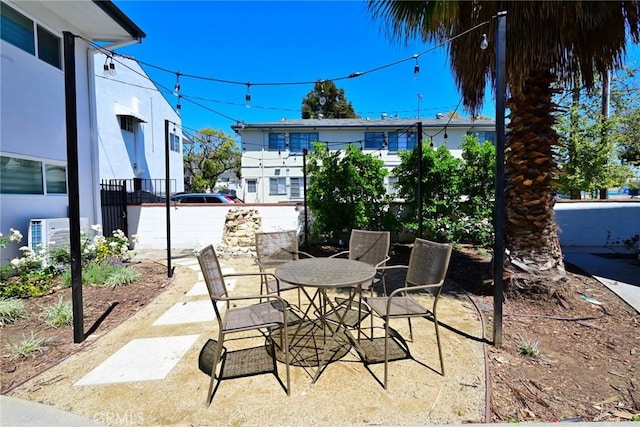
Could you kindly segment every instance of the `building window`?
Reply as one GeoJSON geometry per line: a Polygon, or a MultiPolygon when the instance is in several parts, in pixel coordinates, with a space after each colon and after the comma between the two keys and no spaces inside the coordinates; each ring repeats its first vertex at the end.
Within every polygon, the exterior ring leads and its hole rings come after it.
{"type": "Polygon", "coordinates": [[[0,193],[7,194],[67,194],[66,166],[43,163],[40,161],[10,157],[0,156],[0,193]]]}
{"type": "Polygon", "coordinates": [[[37,26],[38,42],[38,57],[45,62],[57,68],[61,68],[60,38],[40,26],[37,26]]]}
{"type": "Polygon", "coordinates": [[[398,177],[396,176],[389,176],[388,179],[387,192],[389,195],[396,196],[398,195],[398,187],[397,189],[398,181],[398,177]]]}
{"type": "Polygon", "coordinates": [[[257,180],[253,179],[250,179],[246,181],[247,187],[247,192],[250,193],[256,193],[257,191],[257,180]]]}
{"type": "Polygon", "coordinates": [[[412,150],[416,145],[417,135],[412,132],[392,132],[388,134],[388,147],[389,151],[407,151],[412,150]]]}
{"type": "Polygon", "coordinates": [[[270,178],[269,183],[269,195],[286,195],[286,177],[279,177],[277,178],[270,178]]]}
{"type": "Polygon", "coordinates": [[[279,151],[285,150],[286,147],[285,142],[285,133],[269,133],[268,150],[279,151]]]}
{"type": "Polygon", "coordinates": [[[180,153],[180,139],[177,134],[169,133],[170,150],[176,152],[180,153]]]}
{"type": "Polygon", "coordinates": [[[468,130],[467,135],[476,135],[480,143],[487,141],[492,142],[490,143],[495,144],[496,140],[496,132],[494,131],[469,131],[468,130]]]}
{"type": "Polygon", "coordinates": [[[384,148],[384,132],[365,132],[365,142],[364,149],[380,149],[384,148]]]}
{"type": "Polygon", "coordinates": [[[289,133],[289,148],[290,152],[295,153],[301,153],[303,149],[307,149],[308,153],[312,151],[312,142],[318,141],[320,135],[316,132],[314,133],[289,133]]]}
{"type": "Polygon", "coordinates": [[[46,164],[45,167],[46,184],[47,194],[67,194],[66,168],[63,166],[46,164]]]}
{"type": "Polygon", "coordinates": [[[61,38],[48,31],[39,25],[35,25],[37,32],[34,32],[34,22],[9,6],[4,3],[0,3],[1,21],[1,39],[35,56],[37,43],[37,54],[38,58],[51,65],[61,69],[61,38]]]}
{"type": "Polygon", "coordinates": [[[24,16],[4,3],[0,3],[1,19],[1,39],[35,56],[34,24],[32,20],[24,16]]]}
{"type": "Polygon", "coordinates": [[[290,180],[290,199],[301,199],[304,194],[304,186],[303,188],[304,179],[301,177],[291,177],[290,180]]]}
{"type": "Polygon", "coordinates": [[[120,128],[125,131],[133,133],[135,128],[134,127],[136,123],[134,118],[131,116],[123,115],[119,115],[121,116],[118,116],[120,120],[120,128]]]}

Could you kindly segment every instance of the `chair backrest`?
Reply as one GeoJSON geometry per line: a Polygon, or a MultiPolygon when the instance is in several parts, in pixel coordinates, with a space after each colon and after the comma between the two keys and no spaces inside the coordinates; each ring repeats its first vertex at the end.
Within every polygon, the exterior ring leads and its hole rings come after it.
{"type": "Polygon", "coordinates": [[[406,281],[408,285],[416,286],[425,285],[441,285],[437,288],[430,289],[434,293],[439,293],[446,277],[452,250],[451,244],[433,242],[428,240],[416,238],[410,256],[406,281]]]}
{"type": "Polygon", "coordinates": [[[374,266],[385,260],[388,255],[390,247],[390,231],[373,231],[357,230],[355,229],[351,232],[349,244],[349,259],[361,261],[374,266]]]}
{"type": "Polygon", "coordinates": [[[217,300],[228,296],[227,289],[219,262],[214,249],[212,245],[208,245],[196,253],[196,256],[199,262],[211,300],[212,300],[217,317],[220,318],[216,301],[217,300]]]}
{"type": "Polygon", "coordinates": [[[255,233],[256,249],[257,260],[260,265],[265,268],[275,267],[286,262],[298,259],[298,240],[297,231],[293,230],[287,231],[279,231],[255,233]]]}

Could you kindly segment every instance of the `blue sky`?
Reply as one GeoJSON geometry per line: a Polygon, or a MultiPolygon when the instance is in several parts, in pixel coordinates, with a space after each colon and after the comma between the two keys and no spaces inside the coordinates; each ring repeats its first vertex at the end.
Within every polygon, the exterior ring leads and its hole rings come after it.
{"type": "MultiPolygon", "coordinates": [[[[143,1],[115,0],[115,4],[148,35],[142,43],[116,50],[153,66],[141,65],[175,108],[178,98],[170,93],[176,83],[176,73],[180,72],[180,92],[199,105],[185,99],[181,101],[181,115],[185,130],[192,132],[206,127],[232,134],[230,126],[239,121],[249,123],[300,118],[301,101],[313,88],[313,82],[319,79],[329,80],[383,67],[356,78],[335,81],[336,85],[344,90],[347,99],[362,117],[379,118],[382,113],[403,118],[434,117],[436,113],[455,110],[461,98],[450,71],[445,48],[438,48],[416,41],[407,45],[390,39],[383,33],[379,22],[374,22],[363,1],[143,1]],[[426,52],[419,57],[420,72],[418,79],[414,78],[414,54],[426,52]],[[242,84],[223,83],[188,77],[184,75],[237,82],[242,84]],[[247,82],[253,84],[248,88],[251,95],[250,109],[246,105],[247,82]],[[275,85],[261,85],[265,83],[287,83],[275,85]],[[396,65],[389,65],[407,59],[396,65]]],[[[488,87],[483,114],[495,118],[493,95],[488,87]]],[[[468,116],[460,104],[458,111],[464,116],[468,116]]],[[[483,31],[476,30],[479,43],[483,31]]]]}

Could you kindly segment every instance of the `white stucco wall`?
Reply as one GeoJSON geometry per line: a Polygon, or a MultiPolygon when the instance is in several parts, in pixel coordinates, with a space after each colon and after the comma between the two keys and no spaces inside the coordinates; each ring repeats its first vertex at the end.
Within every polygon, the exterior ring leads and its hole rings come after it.
{"type": "MultiPolygon", "coordinates": [[[[556,221],[560,227],[560,241],[562,246],[586,246],[603,247],[607,242],[607,232],[611,233],[612,240],[628,238],[640,231],[640,201],[636,202],[582,202],[560,203],[555,205],[556,221]]],[[[210,243],[216,245],[221,243],[226,212],[232,207],[215,205],[213,206],[187,206],[171,207],[171,233],[172,249],[196,249],[210,243]]],[[[129,218],[130,234],[138,234],[140,240],[135,248],[142,249],[166,249],[166,210],[164,206],[155,205],[129,206],[129,218]]],[[[263,231],[296,229],[303,235],[303,207],[290,204],[256,205],[247,204],[241,206],[259,209],[263,220],[263,231]]]]}
{"type": "MultiPolygon", "coordinates": [[[[229,209],[256,208],[261,214],[263,231],[286,230],[296,229],[302,234],[300,217],[303,213],[302,208],[293,204],[255,205],[239,205],[186,206],[175,205],[170,207],[171,249],[197,249],[208,244],[217,245],[221,243],[227,213],[229,209]]],[[[137,234],[139,239],[135,249],[166,249],[166,207],[162,205],[144,205],[140,206],[129,206],[128,211],[129,235],[137,234]]]]}
{"type": "MultiPolygon", "coordinates": [[[[21,158],[66,166],[67,153],[64,76],[63,71],[4,41],[0,41],[1,59],[1,101],[0,152],[4,156],[21,158]]],[[[97,214],[100,205],[99,192],[93,177],[89,112],[89,89],[88,82],[86,44],[76,42],[77,123],[80,195],[80,216],[88,218],[91,223],[96,222],[97,214]]],[[[7,235],[10,228],[19,229],[25,237],[22,243],[26,245],[29,220],[34,218],[68,217],[68,198],[66,194],[44,195],[12,194],[0,194],[0,232],[7,235]]],[[[46,28],[61,36],[63,30],[75,30],[67,22],[63,28],[57,20],[46,22],[46,28]]],[[[3,258],[15,256],[19,253],[14,245],[3,252],[3,258]]],[[[20,3],[15,3],[11,6],[42,25],[42,21],[20,9],[20,3]]]]}
{"type": "Polygon", "coordinates": [[[603,246],[609,243],[615,246],[621,246],[620,240],[627,239],[636,234],[640,234],[640,201],[634,202],[574,202],[556,203],[555,208],[556,222],[560,228],[559,235],[561,246],[603,246]]]}
{"type": "MultiPolygon", "coordinates": [[[[136,61],[116,56],[114,62],[117,74],[104,76],[105,54],[99,53],[94,56],[93,70],[95,74],[96,98],[96,109],[98,125],[98,139],[100,179],[129,179],[136,178],[164,180],[166,176],[165,167],[165,119],[170,121],[169,132],[178,135],[182,143],[181,119],[174,109],[156,87],[136,61]],[[130,111],[146,121],[136,125],[134,133],[121,130],[117,112],[130,111]]],[[[180,143],[180,152],[170,151],[170,176],[176,182],[175,192],[184,192],[184,182],[182,148],[180,143]]],[[[164,192],[164,183],[158,182],[160,192],[164,192]]]]}

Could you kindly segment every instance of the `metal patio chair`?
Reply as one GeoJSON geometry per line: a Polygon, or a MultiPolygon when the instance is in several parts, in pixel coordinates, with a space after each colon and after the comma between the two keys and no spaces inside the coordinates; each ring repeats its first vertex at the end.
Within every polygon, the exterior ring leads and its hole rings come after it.
{"type": "MultiPolygon", "coordinates": [[[[299,259],[300,255],[307,257],[313,256],[298,249],[298,236],[295,230],[283,231],[261,232],[255,233],[256,251],[256,260],[261,272],[268,272],[282,264],[291,261],[299,259]]],[[[267,276],[263,276],[261,283],[261,292],[266,289],[269,292],[274,292],[280,295],[280,292],[294,289],[298,289],[298,306],[300,309],[301,301],[301,292],[298,286],[287,283],[281,283],[267,276]]]]}
{"type": "MultiPolygon", "coordinates": [[[[377,272],[375,278],[370,282],[361,284],[359,291],[357,309],[357,313],[347,314],[346,317],[351,319],[352,326],[359,326],[360,322],[369,314],[368,308],[362,304],[362,292],[369,291],[373,297],[376,283],[382,283],[382,289],[383,295],[387,294],[385,277],[384,276],[384,268],[389,259],[390,241],[390,232],[386,231],[371,231],[355,229],[351,231],[349,242],[349,249],[332,255],[331,257],[338,257],[347,256],[349,259],[364,262],[376,268],[377,272]]],[[[345,304],[348,300],[343,298],[336,298],[336,302],[340,304],[345,304]]],[[[354,308],[348,307],[345,309],[356,311],[354,308]]],[[[356,288],[352,288],[349,292],[353,292],[356,288]]],[[[360,336],[360,327],[359,331],[358,340],[360,336]]],[[[350,295],[350,300],[354,299],[350,295]]]]}
{"type": "MultiPolygon", "coordinates": [[[[380,297],[365,297],[365,301],[374,313],[384,321],[385,336],[384,341],[384,388],[387,389],[389,353],[389,342],[391,338],[390,321],[394,319],[405,318],[409,321],[410,340],[413,341],[413,335],[411,323],[411,317],[421,317],[434,322],[438,350],[442,375],[444,375],[444,366],[436,312],[437,304],[445,280],[452,251],[451,245],[434,242],[417,238],[411,252],[408,266],[394,266],[384,267],[388,270],[398,268],[407,269],[404,287],[393,290],[388,296],[380,297]],[[430,309],[423,306],[410,295],[417,291],[427,291],[433,294],[433,304],[430,309]]],[[[373,328],[371,333],[373,338],[373,328]]]]}
{"type": "MultiPolygon", "coordinates": [[[[228,352],[224,348],[224,342],[227,335],[253,330],[271,331],[276,328],[282,328],[283,333],[279,334],[281,340],[279,344],[281,352],[284,353],[284,361],[286,368],[286,392],[290,396],[290,356],[288,338],[288,324],[296,317],[290,310],[287,302],[278,295],[274,294],[244,295],[229,296],[224,278],[244,276],[257,276],[264,277],[273,275],[262,272],[223,274],[213,246],[209,245],[197,252],[196,256],[200,265],[214,309],[219,328],[218,339],[212,348],[211,377],[207,398],[207,405],[210,405],[213,397],[214,384],[218,378],[218,383],[222,380],[228,352]],[[257,301],[250,305],[241,305],[243,301],[257,301]],[[217,373],[217,366],[222,360],[223,364],[217,373]],[[223,359],[223,349],[226,354],[223,359]]],[[[267,339],[271,346],[270,353],[265,348],[262,356],[270,354],[273,364],[273,372],[281,383],[276,370],[276,354],[274,341],[268,335],[267,339]]],[[[238,360],[242,364],[248,364],[246,360],[238,360]]],[[[240,377],[244,375],[233,375],[228,378],[240,377]]],[[[229,370],[234,372],[234,367],[230,365],[229,370]]]]}

